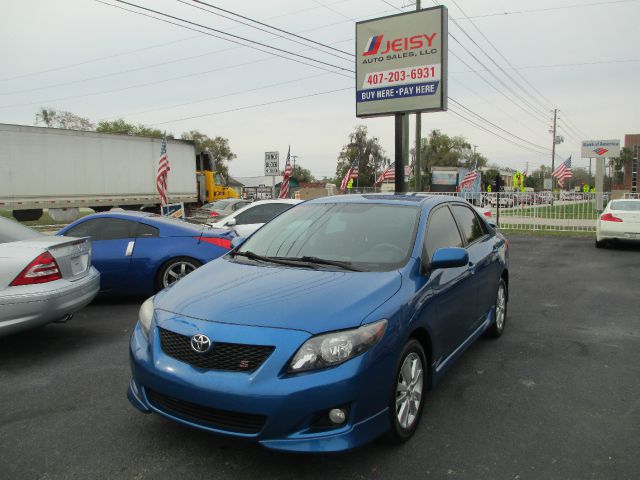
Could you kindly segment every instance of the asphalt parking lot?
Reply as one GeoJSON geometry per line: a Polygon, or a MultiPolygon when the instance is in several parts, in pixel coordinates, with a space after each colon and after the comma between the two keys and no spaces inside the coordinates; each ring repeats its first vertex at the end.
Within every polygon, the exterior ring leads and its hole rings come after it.
{"type": "Polygon", "coordinates": [[[511,237],[509,318],[504,336],[497,340],[480,339],[428,396],[422,423],[412,441],[400,447],[391,447],[380,441],[355,451],[336,455],[306,456],[271,452],[256,445],[223,438],[184,427],[154,415],[143,415],[129,405],[125,395],[129,379],[128,342],[140,301],[96,301],[67,324],[56,324],[0,339],[0,479],[178,478],[185,479],[345,478],[578,479],[637,479],[640,467],[640,246],[625,246],[605,250],[595,249],[592,239],[511,237]]]}

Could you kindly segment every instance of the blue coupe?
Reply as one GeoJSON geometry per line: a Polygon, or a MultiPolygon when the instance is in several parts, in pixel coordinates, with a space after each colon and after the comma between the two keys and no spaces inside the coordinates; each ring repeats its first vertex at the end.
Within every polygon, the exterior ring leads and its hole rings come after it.
{"type": "Polygon", "coordinates": [[[214,229],[180,220],[142,212],[110,212],[89,215],[77,220],[61,230],[56,234],[77,237],[92,237],[92,261],[94,266],[101,274],[100,293],[139,296],[148,296],[161,289],[167,287],[202,265],[228,252],[231,247],[231,241],[235,234],[229,231],[214,229]]]}
{"type": "Polygon", "coordinates": [[[418,427],[426,393],[463,352],[483,333],[498,338],[505,327],[509,282],[507,240],[479,216],[469,204],[452,196],[400,195],[355,195],[327,197],[305,202],[285,212],[240,244],[240,238],[234,240],[235,249],[143,303],[130,343],[132,378],[127,398],[143,413],[153,412],[186,425],[216,433],[255,440],[271,449],[306,452],[339,451],[357,447],[385,434],[390,441],[398,443],[409,439],[418,427]]]}

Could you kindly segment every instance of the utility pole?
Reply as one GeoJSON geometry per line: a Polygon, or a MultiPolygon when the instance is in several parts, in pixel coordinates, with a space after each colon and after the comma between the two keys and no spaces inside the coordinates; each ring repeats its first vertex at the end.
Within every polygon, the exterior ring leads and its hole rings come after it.
{"type": "Polygon", "coordinates": [[[552,143],[552,161],[551,165],[552,183],[552,191],[554,190],[555,184],[555,180],[553,176],[553,172],[555,171],[555,151],[556,139],[557,117],[557,109],[554,109],[553,129],[552,136],[553,134],[552,143]]]}
{"type": "Polygon", "coordinates": [[[296,163],[296,159],[301,156],[297,155],[292,155],[290,156],[293,160],[293,169],[295,169],[296,163]]]}
{"type": "MultiPolygon", "coordinates": [[[[418,192],[422,191],[421,176],[421,112],[416,113],[415,138],[415,150],[414,173],[415,191],[418,192]]],[[[416,0],[416,11],[419,11],[421,8],[421,0],[416,0]]]]}

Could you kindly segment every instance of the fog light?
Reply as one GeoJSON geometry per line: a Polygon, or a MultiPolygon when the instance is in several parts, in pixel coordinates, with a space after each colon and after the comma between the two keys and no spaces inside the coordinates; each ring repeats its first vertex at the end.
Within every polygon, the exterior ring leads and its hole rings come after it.
{"type": "Polygon", "coordinates": [[[346,413],[343,409],[335,408],[336,409],[331,409],[329,412],[329,418],[331,422],[338,425],[344,423],[346,419],[346,413]]]}

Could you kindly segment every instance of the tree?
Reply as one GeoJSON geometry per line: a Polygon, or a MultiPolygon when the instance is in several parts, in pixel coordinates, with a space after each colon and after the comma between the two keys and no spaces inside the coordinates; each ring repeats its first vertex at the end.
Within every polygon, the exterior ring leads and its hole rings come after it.
{"type": "Polygon", "coordinates": [[[43,124],[47,127],[89,131],[94,130],[95,126],[89,119],[78,116],[70,112],[53,109],[49,108],[41,107],[36,114],[36,125],[43,124]]]}
{"type": "Polygon", "coordinates": [[[293,167],[291,177],[299,182],[309,183],[314,182],[316,181],[309,169],[303,168],[298,164],[293,167]]]}
{"type": "MultiPolygon", "coordinates": [[[[136,125],[125,121],[125,120],[121,118],[110,121],[100,121],[97,126],[96,131],[103,133],[121,134],[125,135],[150,137],[157,138],[163,138],[165,132],[159,129],[155,129],[141,124],[136,125]]],[[[174,138],[172,134],[167,134],[167,138],[174,138]]]]}
{"type": "Polygon", "coordinates": [[[231,150],[229,144],[229,140],[219,136],[212,138],[196,130],[192,130],[188,132],[184,132],[180,137],[184,140],[190,140],[195,142],[196,153],[206,151],[211,155],[216,173],[228,177],[228,167],[225,162],[229,162],[237,157],[231,150]]]}
{"type": "Polygon", "coordinates": [[[610,159],[610,163],[613,167],[614,172],[613,177],[613,185],[621,185],[624,180],[624,174],[623,169],[626,164],[631,164],[633,158],[633,154],[631,149],[623,147],[620,152],[620,157],[615,157],[610,159]]]}
{"type": "Polygon", "coordinates": [[[381,146],[377,137],[367,138],[368,131],[367,127],[359,124],[349,136],[349,143],[343,146],[338,156],[336,170],[337,179],[341,182],[351,165],[355,162],[359,169],[358,183],[360,186],[373,187],[376,180],[376,175],[380,174],[383,168],[389,165],[389,158],[385,156],[385,152],[381,146]]]}

